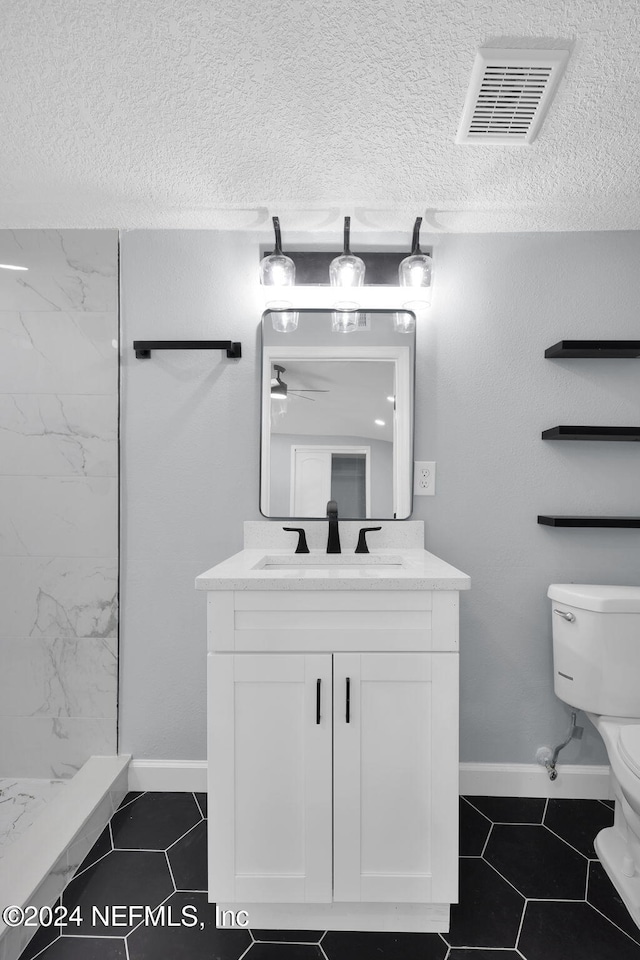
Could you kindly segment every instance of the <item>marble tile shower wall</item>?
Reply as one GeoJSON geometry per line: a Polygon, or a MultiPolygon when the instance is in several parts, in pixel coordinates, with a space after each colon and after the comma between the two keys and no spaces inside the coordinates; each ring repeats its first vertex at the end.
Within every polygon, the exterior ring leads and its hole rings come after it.
{"type": "Polygon", "coordinates": [[[116,753],[118,485],[118,240],[117,231],[49,230],[0,231],[0,263],[27,266],[28,272],[0,269],[0,777],[64,777],[72,775],[90,755],[116,753]]]}

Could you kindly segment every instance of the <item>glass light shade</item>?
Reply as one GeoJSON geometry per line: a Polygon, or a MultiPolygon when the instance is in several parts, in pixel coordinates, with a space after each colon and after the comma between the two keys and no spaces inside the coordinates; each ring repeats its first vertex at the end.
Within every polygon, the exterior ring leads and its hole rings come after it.
{"type": "Polygon", "coordinates": [[[273,328],[276,332],[285,333],[291,332],[297,329],[299,320],[299,313],[292,310],[292,303],[288,301],[279,300],[267,302],[266,306],[272,313],[272,324],[273,328]]]}
{"type": "Polygon", "coordinates": [[[432,257],[421,253],[417,253],[404,258],[401,262],[398,269],[399,275],[399,283],[401,287],[422,288],[427,288],[431,286],[432,274],[432,257]]]}
{"type": "Polygon", "coordinates": [[[415,329],[415,317],[413,313],[405,312],[394,312],[393,322],[394,330],[399,333],[412,333],[415,329]]]}
{"type": "Polygon", "coordinates": [[[354,302],[346,301],[342,301],[335,304],[335,309],[332,315],[332,332],[341,333],[350,333],[357,329],[359,321],[358,304],[354,302]]]}
{"type": "Polygon", "coordinates": [[[349,253],[345,253],[335,258],[331,261],[329,271],[331,285],[335,287],[359,287],[363,286],[365,273],[365,263],[361,258],[349,253]]]}
{"type": "Polygon", "coordinates": [[[295,284],[295,265],[293,260],[281,252],[276,252],[267,256],[262,259],[259,266],[260,272],[260,280],[261,284],[266,286],[287,287],[295,284]]]}

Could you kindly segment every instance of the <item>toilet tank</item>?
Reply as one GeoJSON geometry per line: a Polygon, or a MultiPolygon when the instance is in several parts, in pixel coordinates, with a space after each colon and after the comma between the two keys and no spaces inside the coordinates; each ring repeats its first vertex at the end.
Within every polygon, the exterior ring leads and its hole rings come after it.
{"type": "Polygon", "coordinates": [[[618,717],[640,718],[640,587],[579,584],[551,584],[547,594],[552,602],[552,620],[555,694],[564,702],[580,709],[597,714],[618,717]]]}

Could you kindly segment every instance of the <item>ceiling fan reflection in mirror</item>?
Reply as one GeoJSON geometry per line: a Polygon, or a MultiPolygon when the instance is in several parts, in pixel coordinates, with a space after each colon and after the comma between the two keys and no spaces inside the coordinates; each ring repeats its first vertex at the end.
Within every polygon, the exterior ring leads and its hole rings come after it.
{"type": "Polygon", "coordinates": [[[314,403],[314,399],[303,395],[311,392],[324,393],[331,392],[327,389],[305,388],[290,388],[280,375],[286,373],[286,368],[278,364],[274,364],[275,377],[271,377],[271,399],[286,400],[289,395],[299,399],[304,399],[314,403]]]}

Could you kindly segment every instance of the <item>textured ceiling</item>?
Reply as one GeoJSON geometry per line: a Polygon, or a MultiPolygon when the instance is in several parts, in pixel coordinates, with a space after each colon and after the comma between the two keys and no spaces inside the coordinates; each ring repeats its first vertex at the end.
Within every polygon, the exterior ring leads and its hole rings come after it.
{"type": "Polygon", "coordinates": [[[422,213],[428,231],[637,229],[640,225],[638,158],[640,143],[640,0],[351,0],[42,0],[3,0],[0,42],[0,110],[3,125],[0,154],[0,227],[201,227],[243,229],[267,225],[270,214],[279,213],[290,229],[324,229],[351,213],[355,230],[395,230],[422,213]],[[568,67],[538,139],[529,147],[462,146],[455,139],[476,49],[480,46],[568,46],[572,51],[568,67]]]}

